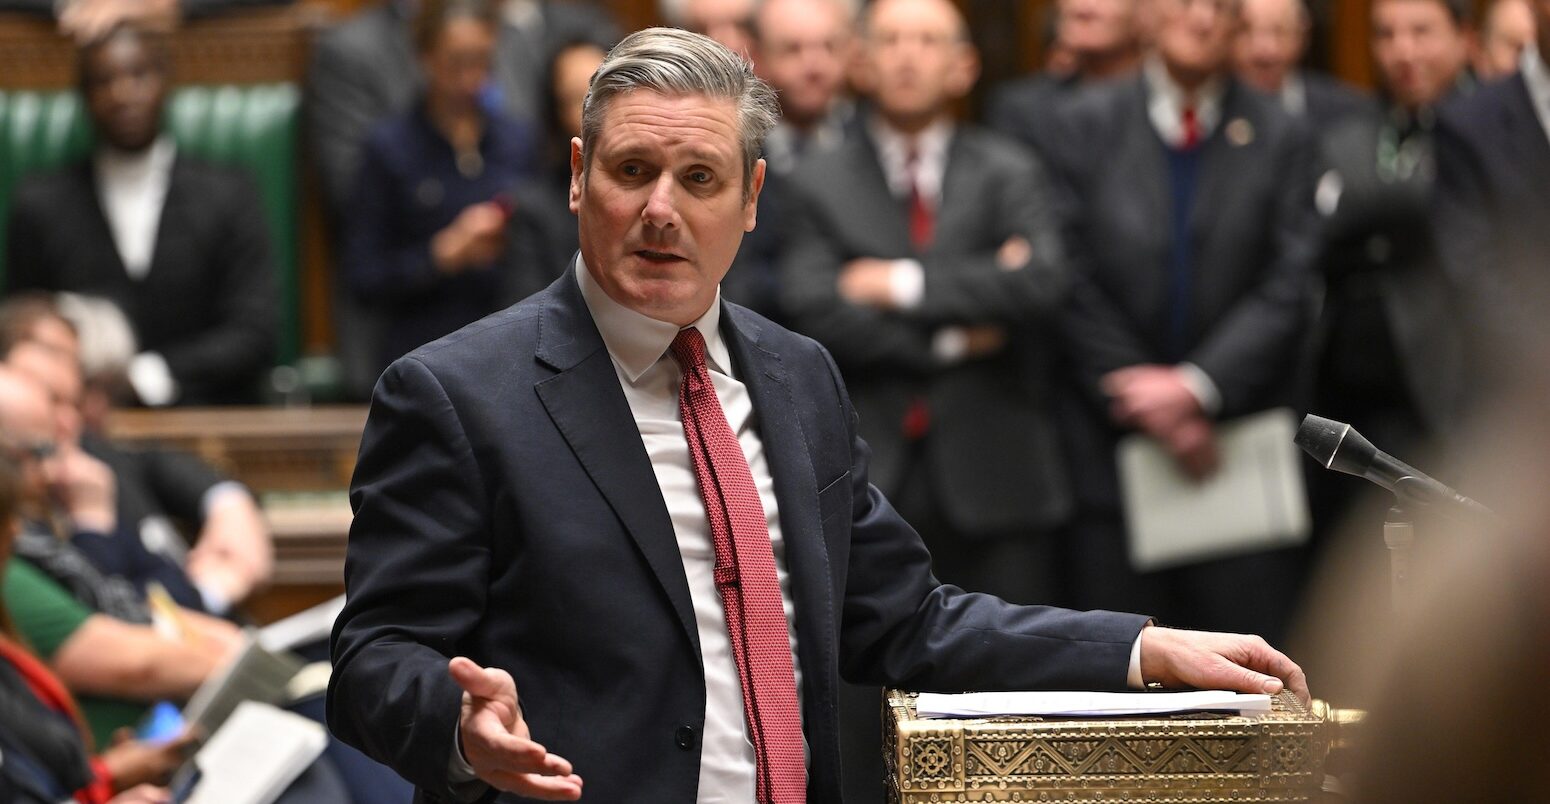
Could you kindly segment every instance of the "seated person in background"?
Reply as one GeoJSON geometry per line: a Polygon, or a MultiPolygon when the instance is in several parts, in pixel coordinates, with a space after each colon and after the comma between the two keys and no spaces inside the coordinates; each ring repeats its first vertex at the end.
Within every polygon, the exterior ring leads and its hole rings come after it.
{"type": "Polygon", "coordinates": [[[60,32],[83,44],[96,40],[120,24],[131,24],[153,30],[169,30],[176,27],[185,17],[198,17],[232,8],[286,3],[290,0],[63,0],[0,0],[0,11],[15,11],[46,15],[57,18],[60,32]]]}
{"type": "MultiPolygon", "coordinates": [[[[124,804],[137,800],[159,801],[162,791],[140,786],[147,783],[165,783],[194,743],[194,735],[186,733],[166,742],[149,744],[116,734],[112,745],[92,757],[93,740],[83,729],[79,706],[64,684],[28,648],[25,640],[16,630],[0,597],[0,751],[4,751],[4,762],[0,762],[0,800],[25,804],[52,804],[72,796],[83,804],[124,804]],[[114,798],[114,794],[136,788],[134,794],[114,798]]],[[[19,524],[17,506],[20,480],[15,462],[8,455],[0,458],[0,567],[10,560],[11,544],[19,524]]]]}
{"type": "Polygon", "coordinates": [[[81,52],[81,84],[99,145],[92,158],[58,172],[24,179],[15,192],[8,229],[7,289],[64,290],[103,296],[120,306],[132,323],[142,350],[130,366],[129,377],[138,400],[145,405],[241,403],[256,400],[260,379],[274,358],[278,303],[268,237],[257,191],[244,176],[184,157],[160,125],[170,79],[167,49],[160,38],[123,26],[81,52]]]}
{"type": "MultiPolygon", "coordinates": [[[[15,554],[5,569],[4,601],[18,630],[36,652],[79,698],[84,716],[98,744],[107,744],[117,729],[137,724],[150,704],[159,700],[185,700],[209,675],[227,663],[240,641],[236,626],[186,610],[179,612],[188,637],[163,637],[154,625],[145,599],[126,580],[103,574],[68,543],[29,526],[17,538],[15,554]],[[49,551],[44,539],[58,542],[49,551]]],[[[50,474],[55,471],[56,425],[47,392],[11,369],[0,368],[0,436],[23,476],[19,509],[32,521],[50,505],[50,474]]]]}
{"type": "Polygon", "coordinates": [[[1533,10],[1528,0],[1491,0],[1482,14],[1478,37],[1470,60],[1476,77],[1482,82],[1487,83],[1518,73],[1524,50],[1535,42],[1537,28],[1533,10]]]}
{"type": "MultiPolygon", "coordinates": [[[[253,497],[243,486],[224,477],[190,454],[153,447],[124,448],[114,444],[101,433],[83,429],[80,345],[75,329],[47,299],[25,295],[0,303],[0,360],[42,385],[54,398],[61,454],[80,455],[79,463],[100,463],[96,470],[74,473],[64,487],[81,494],[83,485],[103,488],[86,496],[106,495],[115,501],[111,525],[96,532],[125,536],[118,541],[148,555],[134,556],[138,563],[152,562],[177,575],[168,590],[193,588],[195,597],[178,601],[223,616],[269,578],[274,560],[268,529],[253,497]],[[174,526],[174,518],[200,528],[192,550],[174,526]]],[[[73,300],[75,309],[92,307],[91,301],[73,300]]],[[[117,312],[110,304],[98,303],[96,309],[117,312]]]]}
{"type": "Polygon", "coordinates": [[[386,319],[377,350],[379,369],[413,348],[448,333],[514,301],[511,285],[526,266],[514,264],[507,237],[516,187],[530,176],[531,133],[500,112],[487,107],[481,96],[489,77],[496,31],[492,9],[486,0],[425,0],[415,21],[415,43],[425,81],[425,93],[410,113],[377,126],[368,139],[351,215],[346,219],[341,267],[352,292],[386,319]]]}

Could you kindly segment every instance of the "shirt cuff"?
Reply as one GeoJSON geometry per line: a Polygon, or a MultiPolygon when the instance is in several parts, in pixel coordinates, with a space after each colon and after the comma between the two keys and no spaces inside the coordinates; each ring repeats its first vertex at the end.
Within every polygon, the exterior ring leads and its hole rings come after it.
{"type": "Polygon", "coordinates": [[[208,584],[195,584],[195,588],[200,596],[203,605],[207,613],[218,616],[225,616],[231,608],[231,602],[223,592],[208,584]]]}
{"type": "Polygon", "coordinates": [[[1193,363],[1185,362],[1177,365],[1183,383],[1196,399],[1202,410],[1209,417],[1215,418],[1221,410],[1222,402],[1218,387],[1206,372],[1193,363]]]}
{"type": "Polygon", "coordinates": [[[911,259],[892,260],[889,277],[890,293],[895,306],[900,309],[912,309],[920,305],[924,292],[924,269],[919,261],[911,259]]]}
{"type": "Polygon", "coordinates": [[[967,355],[969,344],[969,339],[966,331],[961,327],[945,327],[937,329],[933,337],[931,346],[934,357],[946,364],[955,364],[963,360],[967,355]]]}
{"type": "Polygon", "coordinates": [[[148,351],[137,354],[130,362],[127,372],[130,383],[141,402],[150,407],[161,407],[171,404],[178,396],[179,388],[164,357],[158,353],[148,351]]]}
{"type": "Polygon", "coordinates": [[[1140,661],[1142,636],[1150,625],[1150,623],[1139,632],[1131,648],[1127,678],[1127,685],[1132,689],[1144,689],[1145,685],[1141,672],[1140,661]]]}
{"type": "Polygon", "coordinates": [[[205,491],[200,500],[200,515],[202,519],[207,519],[215,506],[227,497],[234,495],[250,496],[248,489],[242,484],[233,480],[224,480],[216,483],[205,491]]]}
{"type": "Polygon", "coordinates": [[[472,800],[482,794],[483,784],[478,778],[476,773],[463,754],[461,742],[461,726],[460,721],[455,725],[454,736],[454,744],[449,754],[448,773],[449,787],[463,799],[472,800]],[[468,795],[478,790],[476,794],[468,795]]]}

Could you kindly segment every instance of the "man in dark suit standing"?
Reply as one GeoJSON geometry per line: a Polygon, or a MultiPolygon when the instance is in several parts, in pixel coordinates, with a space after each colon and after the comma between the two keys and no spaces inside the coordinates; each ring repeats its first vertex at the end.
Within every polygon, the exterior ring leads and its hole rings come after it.
{"type": "Polygon", "coordinates": [[[1239,14],[1238,0],[1157,0],[1156,50],[1136,79],[1098,89],[1069,107],[1064,136],[1084,145],[1080,158],[1057,167],[1070,183],[1078,209],[1073,244],[1078,271],[1063,321],[1072,381],[1061,412],[1076,488],[1077,514],[1069,545],[1080,606],[1159,606],[1175,622],[1214,628],[1281,628],[1295,587],[1294,561],[1282,550],[1141,575],[1130,568],[1114,452],[1120,436],[1137,431],[1157,440],[1185,473],[1201,479],[1217,469],[1215,433],[1217,422],[1287,402],[1295,353],[1305,330],[1308,271],[1314,245],[1310,141],[1304,128],[1272,100],[1239,84],[1229,72],[1228,57],[1239,14]]]}
{"type": "Polygon", "coordinates": [[[1047,71],[1009,81],[995,88],[985,120],[990,127],[1022,141],[1047,159],[1052,149],[1081,146],[1061,140],[1054,122],[1060,106],[1086,84],[1118,79],[1133,73],[1140,61],[1141,48],[1137,0],[1060,0],[1055,7],[1057,15],[1055,26],[1056,44],[1072,55],[1076,68],[1068,73],[1047,71]]]}
{"type": "Polygon", "coordinates": [[[6,286],[10,290],[37,289],[103,296],[118,304],[132,324],[141,350],[129,366],[129,379],[141,403],[148,405],[254,402],[263,376],[275,356],[278,299],[268,237],[256,187],[242,174],[185,157],[160,127],[169,81],[168,53],[158,39],[121,27],[105,39],[83,48],[81,85],[99,144],[91,159],[58,172],[30,177],[16,189],[9,225],[6,286]]]}
{"type": "Polygon", "coordinates": [[[592,80],[581,137],[573,141],[571,205],[579,217],[581,256],[549,290],[397,360],[378,383],[351,495],[356,512],[346,570],[348,602],[336,624],[329,706],[332,731],[395,768],[432,800],[468,800],[502,790],[530,797],[575,800],[583,793],[597,802],[839,801],[834,693],[838,677],[932,688],[1087,686],[1123,688],[1129,680],[1267,690],[1307,690],[1297,666],[1256,638],[1148,628],[1141,616],[1014,606],[936,582],[919,539],[867,480],[867,456],[838,372],[822,347],[718,298],[718,284],[754,219],[764,171],[757,144],[776,116],[773,96],[737,55],[703,36],[652,28],[621,41],[592,80]]]}
{"type": "Polygon", "coordinates": [[[1474,95],[1445,108],[1437,126],[1437,186],[1433,210],[1442,262],[1467,305],[1472,327],[1479,335],[1475,357],[1487,383],[1496,386],[1519,361],[1515,353],[1528,343],[1543,346],[1545,333],[1541,303],[1549,289],[1545,260],[1550,247],[1550,89],[1550,1],[1534,0],[1538,46],[1525,49],[1517,75],[1479,89],[1474,95]]]}

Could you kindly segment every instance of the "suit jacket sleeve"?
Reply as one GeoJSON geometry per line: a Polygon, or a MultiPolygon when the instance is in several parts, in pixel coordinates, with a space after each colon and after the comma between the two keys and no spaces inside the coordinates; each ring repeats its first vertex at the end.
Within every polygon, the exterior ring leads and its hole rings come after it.
{"type": "Polygon", "coordinates": [[[849,304],[838,295],[837,278],[849,256],[843,251],[832,221],[825,219],[822,202],[812,196],[815,190],[802,181],[797,187],[793,213],[793,226],[787,251],[781,263],[781,294],[784,308],[798,330],[823,343],[848,367],[873,368],[927,375],[939,364],[932,354],[930,332],[899,317],[875,309],[849,304]]]}
{"type": "Polygon", "coordinates": [[[174,377],[182,385],[222,385],[244,381],[272,363],[277,339],[278,297],[273,260],[265,216],[257,189],[244,177],[211,189],[220,195],[207,202],[222,215],[222,236],[215,245],[205,269],[218,273],[221,279],[213,302],[219,309],[219,324],[183,342],[163,347],[161,351],[174,377]]]}
{"type": "Polygon", "coordinates": [[[347,603],[335,625],[332,644],[333,671],[328,698],[328,724],[335,735],[396,770],[421,789],[455,799],[448,780],[448,756],[453,749],[462,693],[448,674],[447,663],[484,614],[487,586],[468,580],[488,577],[491,563],[487,494],[462,421],[437,378],[412,356],[393,363],[377,385],[350,496],[354,512],[346,564],[347,603]]]}
{"type": "Polygon", "coordinates": [[[1041,165],[1033,158],[1004,159],[992,163],[1000,178],[989,185],[995,194],[988,212],[996,221],[995,230],[1005,233],[1002,242],[1015,236],[1027,240],[1032,250],[1029,260],[1014,268],[1000,266],[995,252],[923,258],[925,285],[921,303],[909,313],[932,322],[1021,324],[1050,313],[1064,297],[1068,284],[1067,252],[1063,244],[1053,190],[1041,165]]]}
{"type": "Polygon", "coordinates": [[[832,359],[828,366],[848,419],[852,456],[850,510],[838,509],[833,516],[849,515],[849,552],[840,641],[840,671],[849,681],[939,691],[1052,688],[1125,690],[1131,649],[1147,617],[1099,611],[1079,612],[1050,607],[1012,605],[992,596],[941,584],[931,574],[931,557],[918,535],[867,480],[868,448],[856,432],[858,422],[832,359]]]}
{"type": "Polygon", "coordinates": [[[1485,156],[1464,130],[1466,123],[1444,114],[1435,130],[1435,148],[1437,176],[1431,211],[1436,233],[1434,238],[1443,270],[1455,287],[1468,290],[1464,298],[1465,307],[1475,320],[1503,329],[1511,326],[1511,315],[1505,323],[1502,316],[1527,313],[1502,278],[1505,272],[1490,218],[1498,212],[1487,188],[1485,156]]]}

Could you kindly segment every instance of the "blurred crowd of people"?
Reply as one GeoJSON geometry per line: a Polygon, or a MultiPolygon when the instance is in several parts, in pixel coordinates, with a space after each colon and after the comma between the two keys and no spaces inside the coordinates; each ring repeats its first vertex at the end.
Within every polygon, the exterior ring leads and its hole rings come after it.
{"type": "MultiPolygon", "coordinates": [[[[660,9],[670,23],[707,34],[747,57],[779,94],[784,118],[763,145],[768,171],[757,214],[721,293],[823,343],[842,371],[872,453],[872,478],[926,538],[942,580],[1020,601],[1147,612],[1186,627],[1283,635],[1309,565],[1308,551],[1292,548],[1140,574],[1130,566],[1114,449],[1124,435],[1144,433],[1196,480],[1220,471],[1220,424],[1279,406],[1346,421],[1400,457],[1442,449],[1467,412],[1511,376],[1516,348],[1537,334],[1550,227],[1550,0],[1466,0],[1371,0],[1376,94],[1366,94],[1305,66],[1314,17],[1302,0],[1055,0],[1045,70],[991,89],[982,122],[959,114],[980,75],[973,30],[949,0],[675,0],[660,9]]],[[[172,79],[165,43],[151,31],[199,9],[84,0],[59,8],[61,27],[81,38],[80,85],[97,139],[87,161],[22,181],[11,200],[0,329],[0,426],[14,532],[0,535],[14,557],[5,572],[0,671],[54,679],[70,692],[54,708],[64,724],[59,784],[109,795],[165,771],[166,757],[146,750],[125,770],[114,729],[133,723],[147,701],[186,696],[232,648],[231,610],[268,577],[271,550],[251,493],[185,456],[117,447],[100,430],[109,407],[252,403],[274,358],[278,311],[274,263],[253,183],[238,172],[185,156],[160,124],[172,79]],[[157,636],[145,601],[152,585],[169,593],[202,637],[191,643],[157,636]],[[85,746],[96,744],[107,767],[81,771],[85,746]],[[171,523],[193,523],[191,547],[171,523]]],[[[338,351],[357,397],[393,359],[538,290],[564,273],[578,244],[571,204],[586,81],[621,32],[600,7],[552,0],[388,0],[334,26],[314,42],[305,98],[307,140],[334,232],[338,351]]],[[[1316,534],[1362,509],[1357,481],[1309,474],[1316,534]]],[[[856,800],[876,799],[875,775],[861,768],[856,800]]],[[[851,761],[877,753],[864,728],[851,761]]]]}

